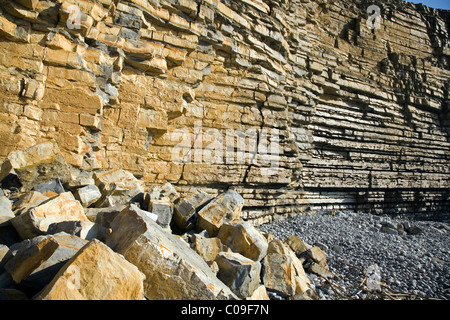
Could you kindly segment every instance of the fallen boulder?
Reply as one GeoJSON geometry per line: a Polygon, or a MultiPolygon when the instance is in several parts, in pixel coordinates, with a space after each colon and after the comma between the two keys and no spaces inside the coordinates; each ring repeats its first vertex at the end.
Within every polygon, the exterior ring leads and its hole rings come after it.
{"type": "Polygon", "coordinates": [[[3,163],[0,174],[0,181],[3,179],[14,170],[25,191],[29,191],[36,185],[47,182],[58,178],[63,182],[70,181],[72,177],[67,165],[62,155],[56,142],[52,140],[47,142],[41,143],[26,149],[13,152],[8,155],[7,160],[3,163]]]}
{"type": "Polygon", "coordinates": [[[196,234],[192,237],[192,243],[191,247],[208,263],[212,263],[216,258],[219,253],[223,251],[223,246],[219,238],[215,237],[211,238],[204,237],[200,235],[196,234]]]}
{"type": "Polygon", "coordinates": [[[94,207],[106,207],[123,204],[127,204],[130,202],[137,202],[141,201],[144,194],[144,189],[143,182],[139,180],[130,172],[120,169],[115,169],[101,173],[94,173],[93,177],[96,185],[100,191],[102,196],[98,201],[94,203],[94,207]]]}
{"type": "Polygon", "coordinates": [[[23,239],[27,239],[44,234],[52,223],[56,223],[64,221],[72,221],[76,220],[83,221],[89,221],[84,213],[84,211],[79,201],[75,200],[73,196],[70,192],[66,192],[54,197],[53,197],[22,213],[11,220],[11,222],[19,234],[23,239]]]}
{"type": "Polygon", "coordinates": [[[33,188],[34,190],[39,192],[47,196],[51,197],[51,196],[65,192],[65,190],[59,178],[53,180],[36,185],[33,188]]]}
{"type": "Polygon", "coordinates": [[[110,228],[110,226],[115,217],[124,209],[128,206],[125,205],[119,205],[110,207],[102,208],[86,208],[85,213],[88,218],[91,222],[94,222],[106,228],[110,228]]]}
{"type": "Polygon", "coordinates": [[[10,249],[12,253],[8,261],[5,265],[5,270],[8,271],[12,278],[17,283],[19,283],[28,276],[53,254],[58,246],[58,243],[50,236],[38,236],[31,240],[26,240],[11,247],[10,249]]]}
{"type": "Polygon", "coordinates": [[[77,189],[73,192],[74,196],[77,200],[79,200],[83,207],[87,207],[94,203],[100,199],[102,195],[99,189],[96,185],[88,185],[77,189]]]}
{"type": "Polygon", "coordinates": [[[294,252],[298,257],[302,256],[305,252],[311,248],[311,246],[307,244],[298,237],[295,235],[290,235],[285,241],[285,242],[294,252]]]}
{"type": "Polygon", "coordinates": [[[301,262],[292,250],[279,239],[275,239],[270,242],[267,250],[267,254],[262,263],[263,267],[262,277],[265,287],[270,290],[274,291],[278,294],[287,298],[305,292],[310,289],[311,283],[304,270],[301,262]]]}
{"type": "Polygon", "coordinates": [[[49,197],[44,195],[41,193],[37,191],[29,191],[19,196],[18,200],[13,204],[13,211],[15,211],[17,215],[28,210],[31,208],[36,206],[45,201],[49,199],[49,197]]]}
{"type": "Polygon", "coordinates": [[[224,223],[220,229],[217,236],[221,241],[225,245],[233,251],[239,253],[248,258],[255,261],[260,261],[266,255],[268,244],[264,236],[253,226],[248,222],[241,223],[224,223]]]}
{"type": "Polygon", "coordinates": [[[40,236],[27,240],[25,240],[15,245],[10,248],[11,253],[11,257],[5,265],[5,270],[9,272],[14,281],[24,286],[41,289],[51,281],[61,267],[80,249],[88,242],[75,236],[62,233],[53,235],[40,236]]]}
{"type": "Polygon", "coordinates": [[[48,285],[39,293],[35,299],[40,300],[140,300],[144,299],[143,282],[145,276],[139,271],[137,267],[127,261],[120,255],[111,250],[108,246],[99,241],[94,239],[78,251],[59,271],[48,285]]]}
{"type": "Polygon", "coordinates": [[[251,296],[259,286],[260,282],[260,278],[261,264],[245,257],[238,253],[230,252],[221,252],[216,256],[216,260],[219,270],[217,277],[231,289],[239,298],[244,299],[251,296]]]}
{"type": "Polygon", "coordinates": [[[208,231],[211,236],[215,236],[224,222],[235,222],[240,221],[240,214],[245,200],[234,190],[229,190],[219,195],[210,202],[202,209],[198,213],[197,227],[208,231]]]}
{"type": "Polygon", "coordinates": [[[145,195],[144,198],[144,202],[148,208],[150,207],[150,203],[152,200],[156,200],[166,198],[173,203],[174,203],[178,200],[180,196],[179,194],[171,183],[167,183],[163,185],[156,185],[151,188],[150,189],[145,195]]]}
{"type": "Polygon", "coordinates": [[[149,211],[156,215],[158,217],[156,222],[162,227],[164,228],[168,228],[172,219],[173,213],[173,205],[171,201],[166,197],[161,198],[163,199],[156,199],[150,200],[149,208],[149,211]]]}
{"type": "Polygon", "coordinates": [[[253,293],[252,295],[246,298],[246,300],[270,300],[269,295],[268,297],[267,291],[264,285],[262,283],[253,293]]]}
{"type": "Polygon", "coordinates": [[[197,217],[197,213],[202,207],[204,205],[213,198],[213,197],[202,190],[198,189],[186,197],[177,202],[174,206],[174,212],[173,219],[177,227],[182,231],[188,230],[192,229],[195,225],[197,217]]]}
{"type": "Polygon", "coordinates": [[[121,254],[130,262],[137,266],[146,276],[144,283],[145,296],[149,299],[231,299],[236,297],[227,286],[217,278],[203,259],[194,251],[189,249],[182,240],[165,231],[153,220],[143,212],[136,210],[123,210],[114,220],[111,226],[113,231],[105,243],[115,251],[121,254]]]}

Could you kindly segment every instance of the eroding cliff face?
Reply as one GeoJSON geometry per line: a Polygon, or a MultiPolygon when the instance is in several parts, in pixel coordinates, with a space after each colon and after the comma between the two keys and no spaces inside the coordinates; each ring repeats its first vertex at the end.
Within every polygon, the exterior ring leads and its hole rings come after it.
{"type": "Polygon", "coordinates": [[[449,89],[450,82],[449,13],[395,0],[379,3],[381,21],[375,11],[366,11],[373,2],[363,1],[185,0],[107,0],[59,1],[18,0],[0,2],[0,158],[4,160],[9,153],[48,139],[55,139],[67,162],[76,170],[121,168],[132,172],[149,184],[172,182],[183,194],[200,185],[212,192],[233,187],[245,198],[245,217],[260,223],[278,216],[321,208],[348,208],[380,212],[442,212],[450,206],[449,134],[450,112],[449,89]]]}

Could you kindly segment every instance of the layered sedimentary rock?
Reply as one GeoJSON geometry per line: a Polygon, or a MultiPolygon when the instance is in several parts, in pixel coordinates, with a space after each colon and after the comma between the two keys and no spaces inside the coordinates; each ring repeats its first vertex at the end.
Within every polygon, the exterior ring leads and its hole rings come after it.
{"type": "Polygon", "coordinates": [[[360,0],[330,1],[220,0],[74,0],[60,1],[0,1],[0,160],[5,160],[10,153],[49,139],[55,140],[65,160],[73,170],[107,170],[123,168],[150,184],[171,182],[183,196],[200,188],[218,194],[231,187],[245,198],[244,217],[260,223],[278,216],[320,208],[348,208],[380,212],[441,212],[450,206],[449,135],[450,108],[449,93],[449,12],[395,0],[379,2],[380,15],[368,9],[372,2],[360,0]]]}

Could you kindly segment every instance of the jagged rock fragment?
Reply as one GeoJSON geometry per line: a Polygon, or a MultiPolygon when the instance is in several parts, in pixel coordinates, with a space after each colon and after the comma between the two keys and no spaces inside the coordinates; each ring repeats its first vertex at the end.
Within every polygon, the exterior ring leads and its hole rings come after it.
{"type": "Polygon", "coordinates": [[[217,255],[215,260],[219,268],[219,271],[217,277],[223,282],[239,297],[243,299],[250,297],[259,286],[260,278],[261,264],[258,262],[247,258],[238,253],[230,252],[222,252],[217,255]]]}
{"type": "Polygon", "coordinates": [[[38,300],[140,300],[144,299],[143,281],[145,277],[137,268],[100,241],[94,239],[78,251],[59,271],[51,281],[36,298],[38,300]]]}
{"type": "Polygon", "coordinates": [[[130,200],[136,202],[140,201],[144,193],[144,189],[142,181],[138,180],[133,174],[122,169],[115,169],[101,173],[94,173],[93,176],[96,185],[99,189],[102,195],[102,196],[94,205],[97,207],[105,207],[123,204],[127,204],[130,200]]]}
{"type": "Polygon", "coordinates": [[[241,212],[244,202],[243,198],[234,190],[228,190],[215,198],[204,207],[198,213],[197,227],[208,231],[211,236],[215,236],[224,222],[234,222],[239,221],[241,212]]]}
{"type": "Polygon", "coordinates": [[[80,202],[83,206],[84,207],[88,207],[100,199],[102,195],[101,195],[100,191],[96,185],[89,185],[76,189],[73,193],[75,198],[80,201],[80,202]]]}
{"type": "Polygon", "coordinates": [[[262,262],[263,267],[262,278],[264,284],[267,289],[272,290],[285,297],[290,297],[307,291],[310,287],[310,281],[303,268],[301,261],[298,259],[293,251],[279,239],[276,239],[271,241],[268,247],[267,254],[262,262]]]}
{"type": "Polygon", "coordinates": [[[42,288],[51,281],[63,264],[73,256],[83,246],[88,242],[75,236],[62,233],[53,235],[40,236],[27,240],[25,240],[11,247],[12,256],[5,265],[5,270],[9,272],[14,281],[24,286],[36,288],[42,288]]]}
{"type": "Polygon", "coordinates": [[[183,198],[174,205],[174,214],[173,219],[178,228],[182,231],[187,230],[193,228],[196,222],[197,215],[196,215],[199,209],[210,200],[214,197],[199,189],[198,189],[193,192],[187,196],[183,198]]]}
{"type": "Polygon", "coordinates": [[[7,160],[3,163],[0,174],[0,181],[8,175],[13,169],[25,190],[30,190],[36,185],[47,182],[58,178],[63,182],[70,181],[72,178],[70,172],[63,156],[60,151],[59,147],[55,141],[49,141],[31,147],[26,149],[13,152],[8,155],[7,160]]]}
{"type": "Polygon", "coordinates": [[[233,251],[241,254],[246,257],[255,261],[259,261],[264,258],[267,252],[268,244],[264,236],[253,226],[248,222],[244,222],[242,223],[226,223],[222,225],[217,236],[221,241],[225,245],[233,251]]]}
{"type": "Polygon", "coordinates": [[[154,199],[150,201],[149,211],[158,216],[157,221],[156,221],[161,227],[165,228],[169,227],[169,225],[172,219],[173,211],[173,205],[171,201],[167,198],[165,197],[161,199],[154,199]]]}
{"type": "Polygon", "coordinates": [[[66,221],[89,221],[85,214],[80,202],[74,199],[73,195],[69,192],[66,192],[42,202],[36,206],[31,208],[12,219],[11,222],[19,234],[24,239],[28,239],[45,233],[51,224],[66,221]]]}
{"type": "Polygon", "coordinates": [[[115,251],[121,254],[130,262],[136,265],[146,276],[144,284],[145,296],[149,299],[227,299],[236,297],[214,274],[206,263],[195,251],[189,249],[182,240],[164,231],[156,222],[140,211],[124,210],[116,217],[111,225],[113,231],[105,243],[115,251]]]}

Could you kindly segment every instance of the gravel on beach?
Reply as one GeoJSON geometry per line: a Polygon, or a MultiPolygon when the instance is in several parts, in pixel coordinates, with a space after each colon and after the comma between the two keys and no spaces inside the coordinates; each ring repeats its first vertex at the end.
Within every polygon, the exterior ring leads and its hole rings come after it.
{"type": "Polygon", "coordinates": [[[443,222],[413,220],[409,218],[367,214],[350,211],[320,211],[310,215],[299,215],[289,219],[270,222],[259,227],[262,232],[270,233],[282,240],[294,234],[308,244],[317,246],[325,252],[329,269],[337,276],[327,281],[313,273],[308,273],[320,299],[371,299],[375,296],[360,287],[363,280],[375,292],[381,288],[390,288],[391,297],[418,299],[450,299],[450,224],[443,222]]]}

